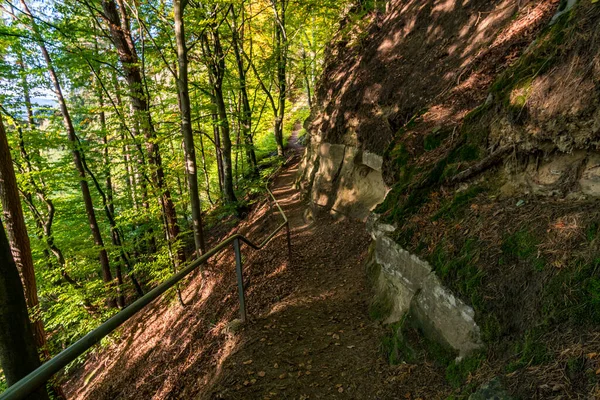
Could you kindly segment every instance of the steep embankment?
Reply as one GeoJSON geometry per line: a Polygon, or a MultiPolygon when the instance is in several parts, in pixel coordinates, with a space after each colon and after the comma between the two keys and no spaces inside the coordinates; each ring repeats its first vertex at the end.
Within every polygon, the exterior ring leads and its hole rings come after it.
{"type": "MultiPolygon", "coordinates": [[[[369,290],[363,267],[367,254],[369,239],[362,224],[356,221],[336,221],[325,215],[313,224],[303,221],[305,204],[293,186],[299,159],[297,155],[282,171],[271,187],[291,223],[292,259],[288,259],[285,235],[283,231],[262,251],[254,252],[243,246],[244,274],[249,321],[244,325],[234,322],[238,312],[233,254],[228,250],[210,262],[203,279],[198,274],[182,286],[182,297],[187,305],[181,307],[174,294],[149,306],[146,310],[129,321],[110,345],[90,355],[84,365],[72,372],[65,386],[69,399],[113,400],[118,399],[320,399],[340,398],[355,399],[397,399],[399,395],[429,398],[443,398],[453,391],[443,379],[444,369],[432,365],[417,369],[410,365],[389,366],[382,355],[380,339],[388,330],[368,317],[369,290]]],[[[269,202],[263,201],[234,229],[257,241],[265,238],[282,220],[269,202]]],[[[292,142],[292,150],[303,150],[292,142]]]]}
{"type": "Polygon", "coordinates": [[[424,365],[418,351],[424,347],[442,365],[447,365],[446,378],[456,389],[455,396],[467,396],[479,385],[492,380],[519,398],[593,398],[599,396],[600,281],[598,235],[600,101],[600,4],[590,1],[433,1],[390,1],[387,11],[347,23],[331,48],[310,127],[310,141],[303,161],[300,182],[308,194],[312,211],[325,209],[334,214],[365,219],[374,209],[378,216],[370,219],[369,228],[373,241],[368,266],[376,291],[371,313],[391,326],[392,334],[387,339],[391,361],[424,365]],[[451,362],[452,354],[464,356],[461,363],[451,362]]]}

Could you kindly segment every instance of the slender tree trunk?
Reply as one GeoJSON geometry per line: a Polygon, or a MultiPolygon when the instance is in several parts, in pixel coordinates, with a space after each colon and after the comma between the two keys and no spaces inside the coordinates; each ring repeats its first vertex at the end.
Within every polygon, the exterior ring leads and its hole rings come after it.
{"type": "Polygon", "coordinates": [[[253,177],[258,175],[258,165],[254,148],[253,140],[251,132],[252,112],[248,96],[246,77],[246,71],[240,49],[243,44],[239,37],[237,23],[237,18],[234,14],[233,19],[234,23],[232,31],[232,45],[236,61],[239,79],[242,110],[240,120],[242,127],[242,134],[244,138],[246,155],[250,166],[250,173],[253,177]]]}
{"type": "MultiPolygon", "coordinates": [[[[211,206],[215,204],[212,200],[210,192],[210,179],[209,174],[207,169],[206,160],[203,141],[202,132],[199,137],[200,139],[200,145],[202,162],[205,181],[206,190],[207,197],[211,206]]],[[[198,120],[198,127],[200,133],[201,131],[200,122],[198,120]]]]}
{"type": "MultiPolygon", "coordinates": [[[[230,135],[230,128],[223,91],[223,82],[225,71],[225,56],[221,45],[218,28],[214,27],[208,33],[204,33],[201,37],[203,51],[209,71],[209,76],[211,84],[213,88],[213,102],[216,108],[218,119],[217,123],[220,133],[220,144],[215,139],[215,145],[220,148],[222,175],[222,192],[224,203],[231,204],[237,202],[233,186],[232,155],[232,147],[230,135]]],[[[213,116],[213,122],[217,118],[213,116]]]]}
{"type": "Polygon", "coordinates": [[[223,190],[225,202],[231,204],[237,201],[234,191],[233,186],[232,161],[232,147],[230,135],[230,129],[225,102],[224,101],[222,89],[222,78],[215,88],[216,101],[219,117],[221,137],[222,168],[223,172],[223,190]]]}
{"type": "MultiPolygon", "coordinates": [[[[113,189],[110,165],[110,159],[108,141],[108,133],[106,125],[106,118],[104,110],[104,100],[101,88],[97,93],[100,110],[99,115],[101,130],[101,134],[103,146],[103,157],[106,195],[104,198],[104,204],[107,213],[111,228],[111,240],[113,245],[123,252],[119,237],[114,219],[114,208],[113,189]]],[[[115,273],[117,280],[117,291],[118,295],[117,300],[118,305],[121,309],[125,307],[125,297],[123,293],[123,281],[121,265],[121,259],[117,256],[115,266],[115,273]]]]}
{"type": "Polygon", "coordinates": [[[223,194],[225,202],[230,204],[237,202],[233,186],[232,161],[232,147],[230,133],[230,128],[223,91],[223,80],[225,72],[225,61],[218,31],[213,30],[212,35],[214,50],[214,58],[212,64],[215,102],[219,119],[220,143],[222,161],[223,183],[223,194]]]}
{"type": "Polygon", "coordinates": [[[76,287],[79,287],[75,280],[68,275],[65,268],[65,260],[62,251],[55,245],[52,233],[52,228],[55,212],[55,208],[51,199],[47,196],[45,187],[42,182],[41,187],[31,176],[34,171],[29,154],[25,146],[22,128],[17,125],[17,129],[19,136],[19,149],[25,165],[22,171],[28,179],[28,184],[35,192],[39,200],[46,205],[46,212],[43,216],[41,211],[39,211],[34,202],[32,193],[27,190],[22,191],[25,202],[30,210],[36,224],[37,230],[36,235],[40,241],[45,242],[46,246],[44,250],[44,255],[47,260],[48,269],[53,269],[52,263],[50,259],[50,251],[55,255],[60,267],[60,274],[65,281],[76,287]]]}
{"type": "MultiPolygon", "coordinates": [[[[40,366],[40,362],[36,347],[36,343],[28,315],[27,307],[23,288],[16,265],[13,259],[2,221],[0,221],[0,327],[0,363],[9,387],[40,366]]],[[[43,385],[27,398],[33,400],[48,400],[49,396],[43,385]]],[[[3,164],[7,158],[1,158],[3,164]]]]}
{"type": "MultiPolygon", "coordinates": [[[[219,122],[217,114],[213,112],[212,116],[213,126],[213,131],[215,147],[215,151],[217,163],[217,169],[219,181],[219,188],[221,196],[223,197],[223,183],[224,179],[222,154],[221,147],[220,133],[219,122]]],[[[216,104],[214,104],[214,105],[216,109],[216,104]]]]}
{"type": "MultiPolygon", "coordinates": [[[[161,207],[165,215],[170,238],[174,241],[178,240],[180,231],[175,208],[170,192],[165,182],[165,177],[159,147],[153,125],[148,103],[148,99],[144,90],[144,82],[142,78],[142,72],[139,67],[139,59],[129,31],[126,11],[122,4],[118,10],[114,0],[102,0],[103,15],[107,20],[112,38],[125,73],[125,77],[128,83],[130,96],[136,119],[145,138],[148,161],[152,170],[152,180],[155,186],[160,192],[160,199],[161,207]]],[[[186,260],[182,251],[177,251],[177,262],[182,263],[186,260]]]]}
{"type": "Polygon", "coordinates": [[[115,219],[115,211],[113,199],[113,191],[110,166],[110,160],[108,148],[108,135],[105,114],[103,110],[104,103],[103,98],[101,90],[98,94],[98,99],[100,107],[100,111],[99,115],[102,133],[103,148],[103,159],[105,167],[105,189],[102,188],[98,180],[87,164],[84,156],[82,160],[83,164],[86,171],[90,176],[102,200],[105,213],[111,229],[111,240],[113,245],[118,249],[119,253],[115,267],[115,274],[117,279],[118,304],[121,308],[125,308],[125,298],[123,292],[123,283],[122,264],[126,269],[134,287],[138,295],[142,296],[143,292],[135,276],[132,272],[133,268],[130,261],[130,258],[123,246],[122,234],[117,227],[115,219]]]}
{"type": "MultiPolygon", "coordinates": [[[[82,161],[82,157],[75,131],[65,100],[63,96],[61,87],[50,56],[44,44],[39,35],[35,21],[25,1],[20,0],[24,10],[31,20],[32,27],[36,35],[41,52],[46,62],[48,71],[53,84],[63,119],[64,126],[67,133],[68,139],[71,144],[74,163],[79,175],[79,180],[85,207],[90,227],[95,244],[99,249],[99,258],[104,282],[109,286],[112,284],[112,275],[108,257],[97,221],[92,199],[84,168],[82,161]]],[[[110,294],[106,304],[113,307],[116,303],[110,294]]]]}
{"type": "Polygon", "coordinates": [[[286,17],[287,0],[271,0],[275,16],[275,30],[277,70],[277,78],[279,90],[277,114],[275,115],[274,128],[274,134],[277,145],[278,155],[284,156],[283,135],[283,123],[285,115],[285,111],[287,91],[286,72],[288,58],[287,57],[287,46],[288,48],[286,29],[286,17]],[[277,5],[279,1],[280,6],[277,5]]]}
{"type": "Polygon", "coordinates": [[[191,105],[189,93],[188,76],[188,65],[187,48],[185,38],[185,29],[183,17],[185,8],[187,4],[187,0],[173,0],[175,27],[175,33],[179,71],[179,75],[177,81],[181,119],[181,130],[184,142],[185,164],[189,191],[194,241],[197,256],[205,252],[205,246],[203,234],[201,206],[199,197],[198,186],[197,167],[191,117],[191,105]]]}
{"type": "Polygon", "coordinates": [[[307,62],[307,55],[306,50],[304,44],[304,42],[302,42],[302,65],[303,65],[302,69],[305,83],[305,87],[307,92],[307,96],[308,104],[309,108],[313,108],[312,107],[311,80],[309,74],[309,72],[307,62]]]}
{"type": "MultiPolygon", "coordinates": [[[[125,181],[128,195],[131,199],[133,208],[137,211],[138,206],[136,190],[135,173],[133,170],[133,161],[132,161],[130,145],[128,143],[128,139],[125,132],[127,128],[124,126],[124,122],[122,122],[121,136],[122,146],[122,151],[124,159],[125,173],[125,181]]],[[[112,76],[113,84],[115,89],[116,105],[121,111],[123,114],[123,110],[119,84],[116,74],[113,72],[112,76]]]]}

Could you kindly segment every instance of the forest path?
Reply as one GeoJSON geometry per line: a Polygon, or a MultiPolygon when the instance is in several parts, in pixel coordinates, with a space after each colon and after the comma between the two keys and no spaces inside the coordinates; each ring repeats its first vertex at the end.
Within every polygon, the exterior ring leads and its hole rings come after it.
{"type": "MultiPolygon", "coordinates": [[[[350,221],[335,221],[325,215],[310,225],[303,220],[303,212],[306,207],[294,185],[298,156],[292,165],[282,172],[275,181],[271,189],[290,221],[293,253],[291,264],[279,257],[286,257],[285,247],[281,246],[262,255],[270,260],[272,270],[269,280],[256,296],[264,297],[266,301],[259,311],[251,313],[253,320],[238,333],[242,338],[225,362],[212,390],[205,392],[200,398],[247,399],[290,399],[347,398],[373,399],[382,398],[384,386],[382,380],[388,367],[379,350],[380,328],[367,317],[368,292],[363,264],[370,239],[362,223],[350,221]]],[[[250,305],[255,302],[251,294],[247,300],[250,305]]],[[[293,146],[294,151],[302,150],[297,146],[293,146]]]]}
{"type": "MultiPolygon", "coordinates": [[[[364,270],[364,263],[370,241],[362,222],[347,220],[334,220],[325,214],[309,225],[302,218],[306,205],[294,185],[302,147],[296,144],[297,132],[291,139],[290,152],[295,155],[271,185],[272,190],[291,223],[292,261],[288,261],[285,231],[281,231],[265,249],[256,252],[243,245],[244,274],[249,322],[234,330],[230,321],[239,318],[233,252],[228,249],[209,263],[203,281],[199,273],[181,287],[186,307],[179,306],[174,293],[152,304],[128,322],[111,345],[90,355],[85,363],[66,378],[65,389],[69,399],[111,400],[116,399],[314,399],[327,398],[382,399],[410,398],[409,388],[427,392],[433,376],[420,368],[418,374],[411,365],[389,366],[379,350],[384,327],[368,318],[369,291],[364,270]]],[[[224,233],[239,231],[259,243],[281,222],[281,216],[263,199],[243,222],[224,233]]],[[[227,221],[222,221],[215,230],[222,232],[227,221]]]]}

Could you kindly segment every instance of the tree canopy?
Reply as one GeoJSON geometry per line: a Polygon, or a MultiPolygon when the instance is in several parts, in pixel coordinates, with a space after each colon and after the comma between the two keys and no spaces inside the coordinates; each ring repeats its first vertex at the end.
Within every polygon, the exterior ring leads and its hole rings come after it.
{"type": "MultiPolygon", "coordinates": [[[[282,161],[288,136],[308,117],[323,63],[324,49],[350,2],[329,0],[139,1],[117,0],[66,0],[52,1],[4,0],[0,6],[0,116],[12,158],[0,161],[15,171],[18,194],[30,244],[32,267],[15,260],[23,282],[30,319],[45,338],[36,341],[42,360],[61,350],[158,283],[193,256],[206,250],[203,230],[230,214],[238,214],[261,188],[261,179],[282,161]],[[30,297],[26,291],[32,287],[37,294],[30,297]],[[33,286],[24,278],[31,272],[33,286]]],[[[6,225],[13,256],[21,241],[6,225]]],[[[4,201],[2,221],[12,212],[4,201]]],[[[0,391],[7,384],[0,377],[0,391]]]]}

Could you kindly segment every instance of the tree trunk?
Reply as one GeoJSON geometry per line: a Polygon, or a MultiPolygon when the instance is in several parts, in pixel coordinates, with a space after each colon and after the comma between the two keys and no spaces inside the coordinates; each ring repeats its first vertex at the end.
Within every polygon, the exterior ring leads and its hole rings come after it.
{"type": "MultiPolygon", "coordinates": [[[[142,72],[139,67],[139,59],[130,34],[125,7],[121,5],[118,11],[114,0],[102,0],[103,15],[107,20],[113,42],[124,70],[128,86],[135,119],[144,135],[146,142],[146,150],[149,163],[152,169],[152,180],[154,185],[160,192],[160,198],[161,208],[165,215],[170,238],[174,241],[178,240],[180,231],[175,208],[170,192],[165,183],[165,178],[160,151],[153,125],[146,94],[144,90],[144,83],[142,77],[142,72]]],[[[182,251],[177,251],[177,262],[181,264],[186,260],[182,251]]]]}
{"type": "MultiPolygon", "coordinates": [[[[201,156],[202,162],[205,181],[206,190],[207,197],[211,206],[215,204],[214,203],[211,197],[210,190],[210,179],[206,164],[206,160],[203,141],[202,133],[199,134],[200,142],[201,156]]],[[[198,127],[200,130],[200,123],[198,120],[198,127]]]]}
{"type": "Polygon", "coordinates": [[[311,79],[309,75],[309,72],[307,62],[307,55],[306,50],[304,44],[304,42],[302,42],[302,72],[304,76],[304,80],[307,94],[308,107],[312,109],[312,102],[311,83],[311,79]]]}
{"type": "MultiPolygon", "coordinates": [[[[13,259],[2,221],[0,221],[0,327],[0,363],[9,387],[40,366],[40,362],[33,333],[28,316],[26,301],[23,293],[24,289],[19,278],[19,273],[13,259]]],[[[29,400],[48,400],[49,397],[44,385],[28,396],[29,400]]]]}
{"type": "Polygon", "coordinates": [[[241,99],[242,112],[240,117],[240,121],[242,126],[242,134],[244,138],[246,155],[250,168],[250,173],[253,177],[258,175],[258,166],[251,132],[252,112],[250,105],[247,91],[246,72],[241,54],[240,48],[243,44],[239,37],[237,23],[237,18],[234,14],[233,19],[234,23],[232,31],[232,45],[235,55],[239,78],[241,99]]]}
{"type": "MultiPolygon", "coordinates": [[[[110,165],[110,160],[108,144],[108,134],[106,124],[106,118],[104,110],[104,101],[101,88],[98,92],[98,98],[100,111],[99,116],[101,128],[101,134],[103,146],[103,156],[105,183],[106,196],[103,197],[107,214],[111,228],[111,240],[113,245],[123,252],[119,235],[116,228],[116,224],[114,220],[114,208],[113,189],[110,165]]],[[[125,297],[123,293],[123,281],[121,264],[122,260],[117,257],[115,265],[115,273],[117,280],[117,291],[118,295],[117,300],[118,305],[121,309],[125,307],[125,297]]]]}
{"type": "Polygon", "coordinates": [[[271,0],[275,16],[276,55],[277,65],[277,78],[279,90],[278,103],[278,107],[274,123],[274,133],[277,146],[278,156],[284,156],[283,135],[283,123],[285,115],[285,111],[287,91],[286,72],[288,58],[287,57],[287,49],[288,45],[287,40],[285,16],[287,5],[287,0],[279,0],[281,4],[280,9],[277,4],[278,0],[271,0]]]}
{"type": "Polygon", "coordinates": [[[204,135],[201,124],[200,119],[197,120],[197,125],[200,143],[201,156],[203,172],[205,184],[205,191],[209,202],[211,206],[215,206],[211,196],[210,187],[210,179],[205,152],[203,135],[204,135]]]}
{"type": "MultiPolygon", "coordinates": [[[[232,148],[230,134],[230,128],[222,86],[225,72],[225,62],[223,50],[220,41],[218,30],[212,30],[212,44],[214,48],[213,57],[210,64],[213,77],[213,87],[214,99],[219,119],[218,124],[220,132],[220,143],[222,163],[223,183],[223,193],[224,201],[229,204],[237,202],[233,186],[232,156],[231,152],[232,148]]],[[[206,50],[210,49],[206,35],[204,35],[206,50]]]]}
{"type": "MultiPolygon", "coordinates": [[[[222,198],[223,194],[223,165],[221,148],[220,131],[218,117],[216,113],[212,113],[213,131],[214,140],[215,146],[215,151],[217,163],[217,168],[219,183],[219,190],[222,198]]],[[[216,108],[216,104],[214,104],[215,110],[216,108]]],[[[215,97],[213,94],[213,99],[215,97]]]]}
{"type": "MultiPolygon", "coordinates": [[[[137,211],[138,207],[136,189],[135,174],[133,170],[133,162],[131,158],[131,151],[129,143],[128,145],[129,140],[126,136],[125,132],[127,128],[124,124],[126,122],[122,122],[121,132],[122,152],[124,160],[125,174],[125,181],[128,195],[131,199],[133,208],[137,211]]],[[[116,105],[119,109],[123,110],[119,83],[116,75],[113,70],[112,76],[113,84],[115,89],[116,105]]]]}
{"type": "Polygon", "coordinates": [[[29,154],[25,146],[22,128],[17,125],[17,129],[19,136],[19,148],[25,167],[22,167],[22,172],[27,176],[29,185],[34,191],[40,201],[47,206],[45,215],[36,207],[33,197],[33,193],[27,190],[21,190],[25,201],[33,216],[37,229],[36,235],[40,241],[45,242],[46,246],[43,250],[49,270],[53,269],[53,265],[50,259],[50,251],[54,254],[60,266],[60,274],[65,281],[78,288],[78,284],[67,273],[65,267],[65,260],[62,251],[55,245],[52,233],[52,228],[55,212],[55,208],[51,199],[47,197],[45,185],[42,182],[40,186],[31,175],[34,171],[29,154]]]}
{"type": "Polygon", "coordinates": [[[197,257],[205,252],[205,246],[203,234],[201,207],[199,196],[198,187],[197,166],[194,141],[191,120],[191,105],[189,93],[188,78],[188,65],[187,50],[185,39],[185,30],[183,18],[184,10],[188,0],[173,0],[175,27],[175,32],[179,73],[177,84],[179,99],[181,119],[181,130],[184,142],[185,162],[188,184],[192,217],[193,234],[196,252],[197,257]]]}
{"type": "MultiPolygon", "coordinates": [[[[63,280],[75,288],[80,290],[81,286],[67,273],[65,260],[62,251],[55,245],[52,233],[52,228],[55,212],[55,208],[51,199],[47,197],[45,183],[42,181],[38,183],[33,177],[34,169],[28,152],[25,145],[25,141],[22,127],[16,123],[16,127],[18,134],[18,144],[20,153],[24,166],[19,167],[21,172],[27,179],[29,184],[24,186],[32,189],[35,193],[40,201],[46,206],[46,210],[45,214],[39,210],[34,201],[34,193],[25,189],[20,190],[26,204],[30,210],[36,226],[36,235],[39,240],[45,243],[46,247],[43,250],[44,257],[48,270],[54,270],[54,265],[51,259],[50,252],[54,255],[59,265],[59,272],[63,280]]],[[[27,112],[31,117],[28,122],[29,128],[34,128],[33,114],[30,103],[26,101],[26,106],[27,112]]],[[[88,311],[96,311],[95,308],[87,298],[84,298],[85,306],[88,311]]],[[[24,92],[24,98],[29,99],[29,91],[26,83],[22,82],[22,88],[24,92]]],[[[25,70],[25,65],[20,61],[19,67],[23,73],[25,70]]],[[[63,393],[56,384],[54,388],[56,393],[63,393]]],[[[49,357],[49,352],[45,350],[44,355],[45,359],[49,357]]]]}
{"type": "Polygon", "coordinates": [[[13,165],[4,125],[0,115],[0,201],[2,205],[3,214],[14,261],[20,273],[23,284],[26,302],[32,319],[34,336],[37,346],[41,351],[46,352],[46,339],[40,313],[36,281],[29,239],[24,219],[13,165]]]}
{"type": "Polygon", "coordinates": [[[222,78],[215,87],[215,95],[219,117],[221,137],[221,144],[223,179],[223,190],[225,202],[231,204],[237,201],[234,191],[233,185],[232,162],[232,148],[229,125],[226,107],[223,96],[222,87],[222,78]]]}

